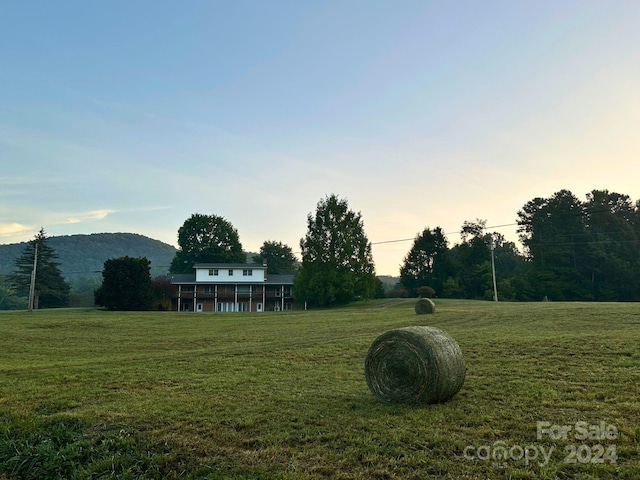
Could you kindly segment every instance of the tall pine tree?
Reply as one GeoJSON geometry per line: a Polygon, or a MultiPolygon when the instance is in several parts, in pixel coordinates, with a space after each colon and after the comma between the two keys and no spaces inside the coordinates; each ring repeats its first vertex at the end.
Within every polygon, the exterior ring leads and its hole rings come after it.
{"type": "Polygon", "coordinates": [[[443,286],[449,272],[448,242],[441,228],[437,227],[434,229],[426,228],[415,238],[412,248],[406,256],[400,270],[400,283],[412,296],[416,296],[418,287],[427,286],[433,288],[438,295],[442,294],[443,286]]]}
{"type": "Polygon", "coordinates": [[[45,231],[42,227],[33,240],[29,241],[20,257],[15,260],[15,270],[9,279],[19,296],[29,296],[35,253],[37,244],[37,256],[33,308],[51,308],[68,306],[70,288],[64,279],[59,268],[59,263],[55,261],[58,257],[53,248],[48,245],[47,238],[45,231]]]}
{"type": "Polygon", "coordinates": [[[527,203],[517,212],[520,238],[531,265],[531,281],[540,299],[545,297],[553,300],[570,301],[593,299],[588,297],[592,274],[588,264],[589,234],[586,223],[585,206],[571,191],[564,189],[555,193],[549,198],[535,198],[527,203]]]}
{"type": "Polygon", "coordinates": [[[364,231],[361,215],[350,210],[346,199],[340,199],[334,194],[318,202],[316,215],[308,214],[308,232],[300,243],[302,251],[302,265],[294,280],[295,299],[322,306],[344,304],[360,298],[366,299],[374,297],[376,284],[375,270],[371,250],[371,245],[364,231]]]}

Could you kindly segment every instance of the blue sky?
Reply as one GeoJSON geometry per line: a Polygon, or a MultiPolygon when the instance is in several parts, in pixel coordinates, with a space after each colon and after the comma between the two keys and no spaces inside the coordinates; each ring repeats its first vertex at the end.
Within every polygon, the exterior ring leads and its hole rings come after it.
{"type": "MultiPolygon", "coordinates": [[[[607,189],[640,198],[640,2],[578,1],[431,2],[425,1],[189,1],[29,2],[3,1],[0,24],[0,244],[30,240],[42,225],[50,236],[107,232],[135,232],[176,245],[177,230],[193,212],[225,216],[237,229],[245,250],[257,251],[265,240],[283,241],[297,251],[306,230],[306,217],[321,198],[333,193],[348,199],[351,209],[361,211],[379,274],[396,274],[412,242],[376,243],[414,237],[426,227],[441,226],[454,244],[463,221],[482,218],[490,225],[515,224],[517,211],[529,200],[566,188],[581,198],[592,189],[607,189]]],[[[495,229],[515,241],[515,226],[495,229]]]]}

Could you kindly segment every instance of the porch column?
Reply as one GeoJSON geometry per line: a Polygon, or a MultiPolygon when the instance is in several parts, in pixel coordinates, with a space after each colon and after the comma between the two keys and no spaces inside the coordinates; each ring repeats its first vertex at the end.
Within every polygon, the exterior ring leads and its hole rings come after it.
{"type": "Polygon", "coordinates": [[[235,284],[234,301],[233,312],[237,311],[238,307],[238,284],[235,284]]]}

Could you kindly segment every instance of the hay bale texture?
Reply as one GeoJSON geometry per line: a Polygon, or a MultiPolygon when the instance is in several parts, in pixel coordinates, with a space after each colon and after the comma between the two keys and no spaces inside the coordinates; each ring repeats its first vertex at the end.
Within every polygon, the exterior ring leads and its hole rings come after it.
{"type": "Polygon", "coordinates": [[[415,305],[415,314],[431,314],[435,313],[435,304],[431,299],[427,298],[419,298],[415,305]]]}
{"type": "Polygon", "coordinates": [[[426,326],[412,326],[388,331],[375,339],[369,348],[365,362],[365,376],[369,388],[375,397],[384,402],[413,404],[438,403],[450,400],[461,388],[465,380],[466,368],[460,347],[452,337],[440,329],[426,326]]]}

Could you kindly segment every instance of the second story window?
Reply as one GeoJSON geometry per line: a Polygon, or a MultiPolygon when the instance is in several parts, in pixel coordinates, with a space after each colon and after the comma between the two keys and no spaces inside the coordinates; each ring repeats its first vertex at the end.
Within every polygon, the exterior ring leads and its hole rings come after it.
{"type": "Polygon", "coordinates": [[[228,275],[231,276],[233,276],[233,270],[231,269],[228,270],[228,275]]]}
{"type": "Polygon", "coordinates": [[[250,269],[243,269],[243,276],[252,276],[252,270],[250,269]]]}
{"type": "Polygon", "coordinates": [[[218,276],[218,269],[209,269],[209,276],[218,276]]]}

